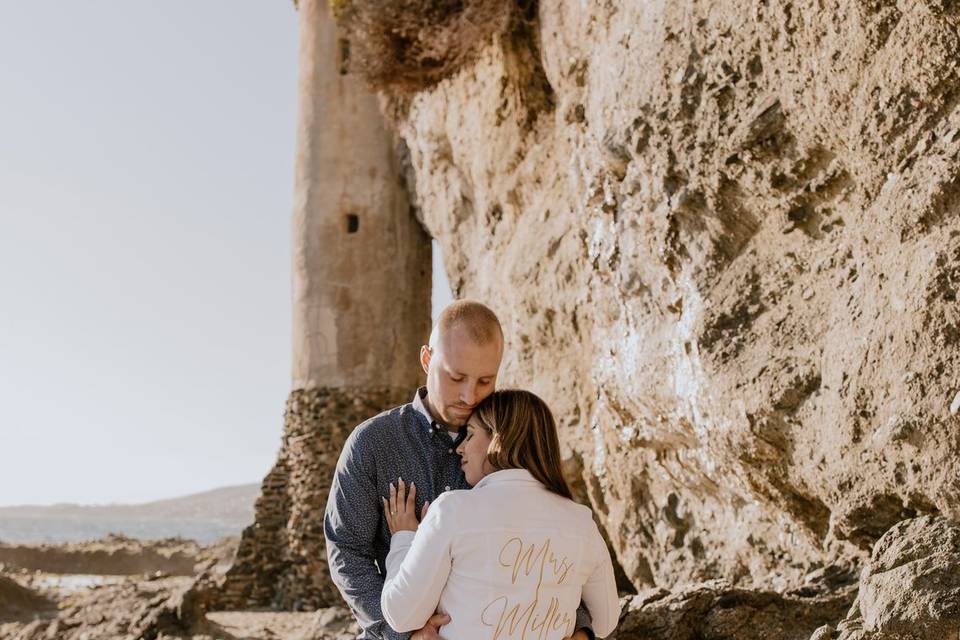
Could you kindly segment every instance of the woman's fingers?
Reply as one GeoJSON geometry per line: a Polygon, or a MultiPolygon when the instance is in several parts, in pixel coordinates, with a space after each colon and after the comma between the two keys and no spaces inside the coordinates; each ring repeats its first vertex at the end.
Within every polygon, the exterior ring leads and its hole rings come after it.
{"type": "MultiPolygon", "coordinates": [[[[396,486],[391,482],[389,486],[389,499],[383,498],[387,521],[391,533],[405,530],[416,531],[419,525],[416,513],[416,496],[417,492],[415,484],[411,482],[408,489],[407,484],[399,477],[396,486]]],[[[426,504],[422,512],[426,514],[426,504]]]]}
{"type": "Polygon", "coordinates": [[[425,501],[425,502],[422,507],[420,520],[423,521],[425,518],[427,514],[430,503],[429,501],[425,501]]]}
{"type": "Polygon", "coordinates": [[[411,482],[409,494],[408,494],[405,507],[406,511],[412,514],[415,514],[415,509],[416,489],[415,484],[411,482]]]}
{"type": "MultiPolygon", "coordinates": [[[[382,498],[384,506],[386,520],[392,534],[402,530],[415,531],[418,527],[418,520],[416,514],[416,501],[417,489],[413,481],[408,486],[399,476],[396,485],[389,483],[389,498],[382,498]]],[[[429,503],[425,503],[421,511],[421,520],[426,514],[429,503]]]]}

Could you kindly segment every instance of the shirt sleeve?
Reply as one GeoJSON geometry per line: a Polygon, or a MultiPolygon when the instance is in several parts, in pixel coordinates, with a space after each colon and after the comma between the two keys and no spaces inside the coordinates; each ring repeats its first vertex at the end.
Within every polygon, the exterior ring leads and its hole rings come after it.
{"type": "Polygon", "coordinates": [[[324,529],[329,570],[333,581],[364,631],[363,637],[382,638],[386,640],[406,640],[410,634],[396,632],[385,623],[380,608],[380,600],[383,578],[376,566],[374,546],[381,517],[382,504],[376,490],[375,456],[363,446],[364,427],[358,427],[347,440],[339,458],[328,499],[324,519],[324,529]]]}
{"type": "Polygon", "coordinates": [[[435,612],[452,567],[452,556],[451,549],[457,523],[454,511],[457,501],[454,494],[447,493],[440,496],[430,507],[415,535],[395,535],[391,541],[391,551],[387,561],[388,572],[382,592],[380,605],[385,619],[390,626],[399,631],[410,631],[420,629],[435,612]]]}
{"type": "Polygon", "coordinates": [[[575,630],[582,630],[586,632],[590,640],[596,640],[596,636],[593,632],[592,625],[592,619],[590,614],[582,600],[576,612],[576,617],[575,630]]]}
{"type": "Polygon", "coordinates": [[[594,553],[597,560],[595,568],[582,588],[582,600],[592,619],[592,630],[596,637],[605,637],[612,633],[618,624],[620,612],[620,604],[612,562],[607,547],[599,531],[594,531],[593,542],[594,553]]]}

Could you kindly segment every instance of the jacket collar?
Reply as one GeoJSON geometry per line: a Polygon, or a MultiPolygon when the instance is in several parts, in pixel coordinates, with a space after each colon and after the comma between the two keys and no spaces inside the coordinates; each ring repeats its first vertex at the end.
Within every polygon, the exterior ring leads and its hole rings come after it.
{"type": "Polygon", "coordinates": [[[480,480],[474,487],[475,489],[483,487],[507,483],[515,483],[530,484],[545,488],[539,481],[535,479],[529,471],[525,469],[503,469],[487,475],[480,480]]]}

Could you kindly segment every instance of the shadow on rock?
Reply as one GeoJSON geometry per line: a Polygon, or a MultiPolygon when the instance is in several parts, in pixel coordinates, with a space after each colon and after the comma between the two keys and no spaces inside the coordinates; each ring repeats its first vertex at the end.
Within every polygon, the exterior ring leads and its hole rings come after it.
{"type": "Polygon", "coordinates": [[[807,640],[817,628],[841,619],[849,608],[855,596],[854,587],[848,586],[833,592],[808,596],[740,589],[718,580],[691,586],[673,593],[660,589],[648,590],[625,600],[620,623],[614,637],[618,640],[807,640]]]}

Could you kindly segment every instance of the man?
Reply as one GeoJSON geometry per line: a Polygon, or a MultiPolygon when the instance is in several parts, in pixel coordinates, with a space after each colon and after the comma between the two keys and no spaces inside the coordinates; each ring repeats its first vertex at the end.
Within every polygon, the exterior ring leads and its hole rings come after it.
{"type": "MultiPolygon", "coordinates": [[[[426,386],[418,390],[412,402],[387,411],[359,425],[348,438],[341,453],[327,503],[324,522],[328,562],[332,578],[363,629],[359,639],[408,639],[408,634],[394,632],[384,621],[379,605],[390,544],[390,532],[382,512],[381,498],[389,494],[389,484],[402,478],[407,485],[415,485],[418,513],[426,502],[451,489],[469,489],[455,451],[465,425],[475,406],[494,391],[504,348],[503,332],[497,317],[488,307],[473,301],[457,301],[442,310],[428,344],[420,349],[420,363],[427,376],[426,386]]],[[[413,638],[439,638],[438,629],[450,619],[438,613],[413,638]]],[[[577,640],[590,640],[590,629],[579,629],[573,637],[577,640]]]]}

